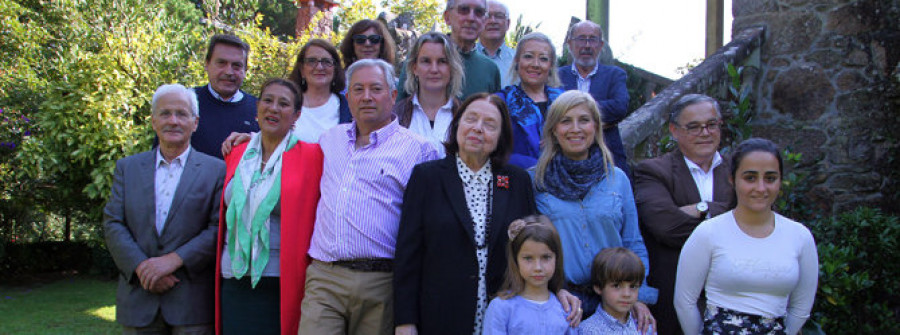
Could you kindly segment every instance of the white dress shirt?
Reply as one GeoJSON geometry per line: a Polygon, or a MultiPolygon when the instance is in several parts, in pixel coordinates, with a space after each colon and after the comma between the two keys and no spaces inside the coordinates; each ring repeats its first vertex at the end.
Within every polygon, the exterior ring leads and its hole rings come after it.
{"type": "Polygon", "coordinates": [[[184,169],[188,155],[191,150],[190,145],[183,153],[168,163],[157,148],[157,154],[155,174],[155,222],[157,233],[161,235],[171,206],[174,195],[184,169]]]}
{"type": "Polygon", "coordinates": [[[571,65],[571,69],[576,75],[577,83],[577,87],[580,92],[590,93],[591,81],[592,78],[596,73],[599,67],[599,61],[590,73],[586,77],[582,77],[578,69],[574,63],[571,65]]]}
{"type": "Polygon", "coordinates": [[[212,88],[211,85],[207,85],[207,87],[213,97],[221,101],[228,102],[236,103],[242,100],[244,95],[242,91],[239,88],[230,99],[223,99],[221,95],[212,88]]]}
{"type": "Polygon", "coordinates": [[[446,140],[448,131],[453,118],[452,109],[453,102],[451,98],[447,103],[439,108],[435,116],[433,127],[419,102],[417,95],[415,95],[412,100],[413,106],[413,110],[410,124],[408,129],[423,137],[433,144],[441,158],[445,156],[444,148],[442,143],[446,140]]]}
{"type": "Polygon", "coordinates": [[[687,166],[696,184],[702,201],[709,202],[713,202],[714,169],[720,165],[723,161],[721,155],[716,151],[711,165],[709,171],[705,171],[698,165],[685,156],[684,159],[687,166]]]}

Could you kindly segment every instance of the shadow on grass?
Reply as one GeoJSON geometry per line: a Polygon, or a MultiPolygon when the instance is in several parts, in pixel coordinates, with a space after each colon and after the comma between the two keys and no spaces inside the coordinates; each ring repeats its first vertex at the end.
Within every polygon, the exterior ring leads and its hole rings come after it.
{"type": "Polygon", "coordinates": [[[121,329],[115,322],[115,281],[84,276],[74,276],[65,278],[49,283],[24,286],[0,286],[0,334],[119,334],[121,329]]]}

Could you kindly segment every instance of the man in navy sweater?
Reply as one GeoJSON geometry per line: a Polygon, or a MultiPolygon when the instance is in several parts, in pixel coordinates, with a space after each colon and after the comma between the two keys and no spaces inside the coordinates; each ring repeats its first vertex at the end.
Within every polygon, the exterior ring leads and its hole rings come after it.
{"type": "Polygon", "coordinates": [[[221,144],[231,132],[246,133],[259,131],[258,123],[255,119],[257,98],[241,90],[246,71],[250,47],[237,36],[220,34],[212,36],[208,47],[204,66],[208,76],[209,84],[194,88],[198,98],[200,114],[199,124],[191,139],[191,144],[194,149],[209,155],[222,159],[221,144]]]}
{"type": "Polygon", "coordinates": [[[618,67],[599,64],[599,56],[604,45],[602,28],[594,22],[588,21],[582,21],[572,26],[568,35],[567,46],[574,60],[572,67],[559,67],[559,76],[565,90],[578,90],[591,94],[600,108],[603,127],[604,142],[612,153],[616,166],[623,170],[630,178],[630,170],[627,164],[627,157],[617,124],[627,116],[629,97],[626,86],[626,73],[618,67]]]}

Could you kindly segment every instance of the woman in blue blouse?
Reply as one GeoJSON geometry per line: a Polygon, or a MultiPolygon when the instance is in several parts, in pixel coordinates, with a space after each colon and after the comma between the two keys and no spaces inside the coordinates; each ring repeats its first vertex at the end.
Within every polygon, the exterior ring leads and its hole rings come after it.
{"type": "MultiPolygon", "coordinates": [[[[550,107],[541,138],[543,145],[540,157],[535,168],[531,170],[535,185],[536,202],[539,212],[549,217],[559,232],[563,248],[566,288],[582,300],[585,316],[591,316],[600,303],[600,298],[589,284],[593,257],[604,248],[625,246],[640,257],[646,268],[648,263],[647,252],[639,230],[636,206],[628,178],[624,172],[614,165],[611,155],[603,140],[600,112],[595,101],[589,94],[574,90],[561,94],[550,107]]],[[[638,301],[635,306],[641,330],[653,319],[646,304],[656,303],[656,290],[644,284],[640,289],[638,301]]]]}
{"type": "Polygon", "coordinates": [[[555,48],[548,37],[541,33],[531,33],[526,35],[519,41],[510,71],[511,81],[516,84],[505,87],[502,91],[497,93],[505,101],[509,108],[513,129],[514,144],[509,163],[526,169],[534,166],[537,162],[540,151],[539,145],[541,137],[541,132],[548,107],[562,92],[557,72],[555,48]]]}

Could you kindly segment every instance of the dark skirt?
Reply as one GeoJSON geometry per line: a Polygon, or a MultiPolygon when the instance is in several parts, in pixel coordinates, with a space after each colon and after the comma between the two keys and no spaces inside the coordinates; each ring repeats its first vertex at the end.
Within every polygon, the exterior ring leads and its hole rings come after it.
{"type": "Polygon", "coordinates": [[[278,277],[262,277],[255,288],[251,288],[250,276],[246,276],[242,279],[222,279],[221,297],[222,329],[224,334],[269,334],[276,335],[280,334],[280,285],[278,277]]]}
{"type": "Polygon", "coordinates": [[[702,334],[707,335],[733,334],[746,335],[786,335],[785,330],[783,317],[774,318],[770,318],[752,314],[735,311],[719,307],[708,305],[704,315],[704,326],[702,334]]]}

